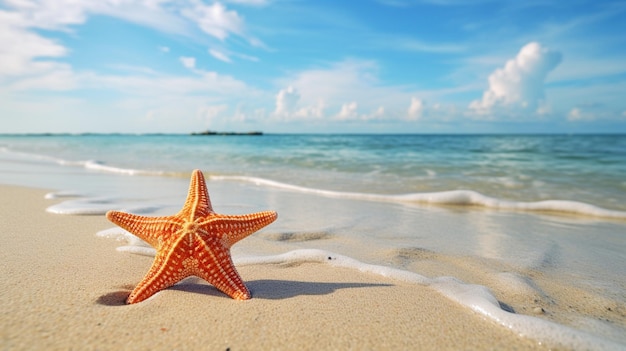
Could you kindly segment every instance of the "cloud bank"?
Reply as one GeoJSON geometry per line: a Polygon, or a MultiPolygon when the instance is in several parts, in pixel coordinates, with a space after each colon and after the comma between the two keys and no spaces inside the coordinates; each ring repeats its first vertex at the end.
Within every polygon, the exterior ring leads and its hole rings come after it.
{"type": "Polygon", "coordinates": [[[509,60],[503,67],[495,70],[488,78],[489,87],[483,94],[482,99],[472,101],[469,106],[470,110],[479,115],[488,115],[498,112],[502,112],[505,107],[511,111],[516,110],[522,110],[528,112],[537,112],[545,101],[544,85],[547,75],[558,66],[562,58],[561,53],[542,47],[538,42],[531,42],[523,47],[514,59],[509,60]]]}

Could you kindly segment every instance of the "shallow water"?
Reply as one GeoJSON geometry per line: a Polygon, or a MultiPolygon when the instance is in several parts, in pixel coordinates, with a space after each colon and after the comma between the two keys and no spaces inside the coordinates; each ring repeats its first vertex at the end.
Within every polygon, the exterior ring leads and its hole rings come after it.
{"type": "MultiPolygon", "coordinates": [[[[509,320],[521,331],[541,319],[562,325],[551,332],[555,338],[565,330],[581,331],[584,340],[604,340],[611,346],[626,344],[626,280],[622,271],[626,265],[626,200],[625,190],[626,138],[607,136],[278,136],[247,137],[127,136],[104,136],[0,137],[0,183],[33,186],[58,190],[49,196],[64,200],[47,210],[58,213],[100,215],[113,208],[152,215],[177,213],[187,192],[189,171],[198,167],[205,172],[214,209],[220,213],[236,214],[275,209],[280,215],[276,222],[233,247],[236,261],[260,260],[294,250],[302,260],[311,249],[359,261],[362,266],[375,265],[384,275],[395,270],[415,274],[451,297],[475,309],[494,312],[487,298],[473,303],[483,292],[467,295],[458,291],[462,284],[442,283],[440,277],[449,276],[488,288],[500,308],[515,312],[514,316],[532,315],[531,321],[509,320]]],[[[128,236],[126,250],[150,255],[150,249],[128,236]]],[[[101,234],[125,237],[122,231],[114,229],[101,234]]]]}

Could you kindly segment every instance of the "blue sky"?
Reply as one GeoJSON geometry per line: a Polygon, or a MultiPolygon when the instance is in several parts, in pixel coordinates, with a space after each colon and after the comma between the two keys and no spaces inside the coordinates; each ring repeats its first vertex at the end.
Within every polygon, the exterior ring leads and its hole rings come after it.
{"type": "Polygon", "coordinates": [[[279,0],[185,1],[153,0],[0,0],[0,133],[45,132],[70,132],[185,133],[209,129],[234,131],[367,133],[545,133],[626,132],[626,1],[577,1],[401,0],[315,1],[279,0]]]}

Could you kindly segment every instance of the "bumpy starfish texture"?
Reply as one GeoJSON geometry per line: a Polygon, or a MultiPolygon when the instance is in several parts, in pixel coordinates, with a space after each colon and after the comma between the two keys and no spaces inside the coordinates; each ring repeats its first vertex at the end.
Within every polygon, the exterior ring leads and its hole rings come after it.
{"type": "Polygon", "coordinates": [[[275,211],[267,211],[244,215],[220,215],[213,211],[202,171],[195,170],[192,175],[187,199],[181,211],[172,216],[148,217],[110,210],[105,216],[112,222],[142,239],[155,248],[157,252],[151,268],[143,279],[135,288],[127,299],[127,303],[131,304],[143,301],[159,291],[165,289],[190,276],[197,276],[205,280],[235,300],[245,300],[251,298],[251,294],[244,284],[231,259],[230,248],[237,242],[273,222],[278,217],[275,211]]]}

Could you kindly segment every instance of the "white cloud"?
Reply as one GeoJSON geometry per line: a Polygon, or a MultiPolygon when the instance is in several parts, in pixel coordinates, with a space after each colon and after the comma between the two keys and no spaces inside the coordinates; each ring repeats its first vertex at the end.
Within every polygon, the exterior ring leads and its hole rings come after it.
{"type": "Polygon", "coordinates": [[[326,100],[347,100],[349,96],[355,95],[355,93],[364,91],[376,83],[375,72],[378,69],[376,63],[369,61],[361,61],[349,60],[335,64],[328,68],[324,69],[313,69],[300,72],[294,79],[293,84],[295,86],[307,96],[323,97],[326,100]]]}
{"type": "Polygon", "coordinates": [[[9,13],[15,21],[13,23],[19,22],[19,25],[26,27],[32,27],[53,30],[67,29],[67,25],[72,25],[84,23],[87,17],[86,15],[87,9],[94,2],[59,1],[45,0],[36,2],[34,1],[25,0],[23,1],[8,1],[7,6],[15,11],[9,13]]]}
{"type": "Polygon", "coordinates": [[[219,60],[224,62],[231,63],[232,61],[229,56],[225,53],[221,51],[219,51],[215,49],[209,49],[209,54],[215,58],[219,60]]]}
{"type": "Polygon", "coordinates": [[[43,37],[33,32],[29,31],[15,21],[11,21],[8,13],[0,10],[0,75],[7,76],[18,76],[25,75],[29,76],[40,73],[46,74],[55,69],[60,67],[67,68],[67,66],[53,61],[43,60],[38,58],[57,58],[65,56],[67,52],[66,48],[54,41],[43,37]]]}
{"type": "MultiPolygon", "coordinates": [[[[221,40],[225,39],[230,33],[242,35],[244,26],[244,21],[236,11],[229,10],[219,2],[207,5],[197,0],[182,1],[160,0],[44,0],[37,1],[24,0],[7,1],[9,7],[16,10],[25,26],[55,30],[70,30],[70,26],[84,23],[90,15],[105,15],[159,30],[163,32],[188,36],[192,36],[194,25],[204,32],[221,40]]],[[[232,2],[246,3],[252,5],[265,5],[265,0],[241,0],[232,2]]]]}
{"type": "Polygon", "coordinates": [[[523,47],[515,58],[508,61],[505,66],[494,71],[489,77],[489,89],[485,91],[481,100],[472,101],[469,107],[471,111],[483,115],[488,115],[493,113],[495,109],[504,108],[515,110],[535,111],[544,101],[544,84],[546,77],[561,61],[561,54],[543,47],[539,43],[531,42],[523,47]]]}
{"type": "MultiPolygon", "coordinates": [[[[3,105],[3,114],[17,116],[28,115],[27,121],[40,120],[36,128],[64,131],[60,129],[79,131],[87,125],[70,122],[55,127],[53,121],[45,118],[52,114],[30,100],[21,99],[27,90],[55,91],[84,89],[118,93],[122,97],[95,110],[88,121],[90,125],[113,131],[121,125],[111,121],[127,120],[128,127],[137,130],[194,130],[194,115],[211,123],[234,117],[224,115],[228,105],[234,105],[244,97],[256,104],[269,94],[255,89],[232,77],[198,69],[194,57],[179,57],[180,63],[193,72],[194,76],[179,76],[163,74],[147,68],[140,70],[118,63],[110,66],[125,71],[118,75],[93,71],[78,71],[63,60],[71,53],[61,40],[52,38],[51,31],[73,32],[93,15],[103,15],[170,33],[197,39],[201,31],[221,39],[233,34],[242,35],[244,28],[243,20],[235,11],[229,11],[222,5],[203,6],[199,1],[139,0],[39,0],[6,0],[0,7],[0,90],[3,96],[0,100],[13,102],[3,105]],[[193,19],[181,14],[186,9],[190,10],[201,9],[193,19]]],[[[47,100],[44,96],[36,100],[60,107],[60,111],[67,107],[64,120],[86,121],[83,114],[93,106],[99,106],[99,102],[85,97],[76,98],[71,112],[63,97],[47,100]]],[[[223,51],[225,55],[255,61],[255,57],[235,54],[223,51]]],[[[13,125],[14,130],[29,130],[27,122],[13,125]]],[[[156,46],[160,53],[170,53],[169,46],[156,46]]]]}
{"type": "MultiPolygon", "coordinates": [[[[5,2],[6,7],[0,10],[0,77],[12,77],[3,81],[5,87],[18,90],[32,89],[61,90],[73,89],[81,86],[81,80],[94,81],[97,74],[75,72],[71,66],[58,60],[68,54],[67,48],[58,41],[47,38],[34,30],[41,29],[71,32],[74,26],[85,23],[90,15],[99,14],[117,18],[171,33],[191,35],[192,22],[211,35],[223,39],[230,33],[242,33],[243,21],[236,12],[227,10],[224,6],[218,3],[208,6],[196,1],[186,2],[176,2],[156,0],[87,0],[83,1],[65,0],[42,0],[37,2],[28,0],[12,0],[5,2]],[[192,21],[180,12],[191,13],[192,21]],[[87,80],[83,76],[89,76],[87,80]]],[[[180,58],[186,68],[195,69],[195,61],[191,58],[180,58]]],[[[169,52],[169,47],[159,46],[159,50],[164,53],[169,52]]]]}
{"type": "MultiPolygon", "coordinates": [[[[135,128],[184,129],[186,125],[171,121],[182,121],[181,115],[189,116],[187,124],[193,126],[193,115],[199,116],[206,121],[222,120],[227,104],[241,96],[257,99],[262,93],[229,76],[198,69],[194,57],[179,57],[180,63],[193,72],[194,76],[178,76],[161,74],[147,68],[140,70],[129,66],[119,65],[114,68],[125,71],[120,75],[75,71],[72,66],[61,61],[68,53],[68,49],[59,41],[47,38],[46,32],[37,32],[36,28],[72,32],[71,26],[87,21],[88,15],[98,13],[131,20],[114,11],[122,12],[121,8],[144,7],[139,13],[149,14],[166,11],[161,7],[169,4],[147,1],[115,0],[72,2],[67,13],[63,13],[64,1],[42,1],[36,4],[27,1],[15,2],[7,5],[8,10],[0,9],[0,89],[10,100],[27,90],[57,91],[61,90],[94,89],[120,93],[123,97],[90,115],[94,117],[88,121],[94,125],[104,125],[108,115],[115,115],[132,123],[133,116],[145,116],[135,120],[135,128]],[[96,120],[95,115],[103,115],[103,121],[96,120]],[[148,125],[142,124],[148,121],[156,123],[148,125]]],[[[17,116],[33,110],[30,104],[16,104],[4,105],[3,113],[17,116]]],[[[89,104],[76,98],[74,116],[83,116],[89,104]]],[[[81,126],[75,123],[65,123],[63,127],[78,131],[81,126]]],[[[50,114],[37,109],[37,116],[29,116],[29,120],[46,118],[38,117],[50,114]]],[[[158,50],[163,53],[170,52],[169,47],[159,46],[158,50]]],[[[115,130],[116,124],[112,122],[104,129],[115,130]]],[[[171,16],[182,18],[176,9],[167,9],[176,13],[171,16]]],[[[54,126],[48,125],[53,130],[58,130],[54,126]]],[[[45,123],[38,126],[45,129],[45,123]]],[[[91,104],[99,104],[91,100],[91,104]]]]}
{"type": "MultiPolygon", "coordinates": [[[[378,77],[378,67],[376,62],[359,60],[346,60],[331,65],[325,68],[317,68],[302,71],[279,81],[280,85],[291,87],[298,96],[297,103],[289,110],[279,109],[285,113],[281,117],[281,121],[301,121],[305,120],[314,121],[324,120],[328,122],[339,121],[383,121],[392,123],[412,121],[425,115],[425,105],[423,100],[415,98],[415,96],[426,96],[430,99],[436,99],[437,95],[430,92],[412,90],[405,86],[388,86],[380,84],[378,77]],[[407,101],[411,101],[412,106],[406,106],[407,101]]],[[[437,118],[443,118],[448,115],[448,110],[442,109],[437,118]]],[[[285,88],[279,98],[284,99],[289,91],[285,88]]],[[[275,110],[274,116],[278,117],[275,110]]]]}
{"type": "Polygon", "coordinates": [[[366,110],[374,109],[380,106],[391,106],[396,103],[400,104],[403,99],[410,99],[410,94],[394,87],[378,86],[377,71],[378,67],[375,62],[369,61],[346,60],[332,65],[330,67],[305,70],[284,79],[280,82],[282,86],[291,86],[299,92],[301,106],[313,106],[322,101],[325,107],[332,110],[339,110],[346,101],[354,101],[366,110]]]}
{"type": "Polygon", "coordinates": [[[357,122],[380,121],[393,121],[387,117],[386,110],[384,106],[379,106],[373,109],[368,113],[358,113],[359,107],[358,102],[352,101],[352,102],[343,104],[339,113],[333,118],[337,121],[346,122],[357,122]]]}
{"type": "Polygon", "coordinates": [[[337,119],[342,120],[346,120],[355,119],[359,116],[357,110],[358,106],[357,102],[353,101],[353,102],[343,104],[340,111],[337,116],[337,119]]]}
{"type": "Polygon", "coordinates": [[[245,103],[239,103],[236,108],[233,115],[229,117],[229,121],[233,122],[242,123],[253,124],[266,119],[267,115],[265,108],[252,108],[245,103]]]}
{"type": "Polygon", "coordinates": [[[326,106],[325,102],[323,100],[319,100],[318,102],[312,105],[306,106],[299,109],[293,114],[293,118],[304,120],[316,120],[323,119],[326,106]]]}
{"type": "Polygon", "coordinates": [[[204,121],[206,126],[211,126],[214,120],[220,116],[224,111],[228,110],[228,105],[224,104],[216,105],[203,106],[199,108],[198,114],[199,118],[204,121]]]}
{"type": "Polygon", "coordinates": [[[297,104],[300,99],[300,95],[296,89],[290,86],[288,88],[280,90],[276,97],[276,104],[275,115],[282,116],[287,116],[295,111],[297,104]]]}
{"type": "Polygon", "coordinates": [[[301,107],[299,105],[301,99],[300,92],[292,86],[280,90],[276,96],[275,108],[272,115],[276,120],[283,121],[308,120],[322,119],[324,117],[324,113],[326,106],[323,100],[318,100],[317,103],[301,107]]]}
{"type": "Polygon", "coordinates": [[[407,112],[408,115],[408,119],[413,120],[417,120],[421,118],[423,114],[424,106],[423,100],[413,97],[412,96],[410,105],[407,112]]]}
{"type": "Polygon", "coordinates": [[[275,120],[289,122],[300,122],[304,121],[317,122],[375,121],[401,122],[407,120],[407,108],[400,108],[416,93],[403,87],[379,85],[377,74],[378,67],[376,63],[371,61],[347,60],[333,64],[328,67],[311,69],[302,71],[280,80],[278,83],[284,87],[275,96],[275,107],[272,116],[275,120]]]}
{"type": "Polygon", "coordinates": [[[191,8],[182,9],[181,13],[188,18],[194,21],[204,32],[221,40],[226,39],[230,33],[241,35],[243,34],[244,23],[242,18],[238,15],[236,11],[227,10],[225,6],[218,2],[208,5],[198,2],[191,8]]]}
{"type": "Polygon", "coordinates": [[[573,108],[568,114],[567,119],[570,121],[578,121],[590,119],[588,115],[583,113],[583,111],[579,108],[573,108]]]}
{"type": "Polygon", "coordinates": [[[193,57],[179,57],[180,61],[183,65],[184,66],[189,69],[195,69],[196,65],[196,59],[193,57]]]}
{"type": "Polygon", "coordinates": [[[6,3],[11,8],[24,26],[52,30],[71,31],[71,26],[84,23],[90,15],[95,14],[110,16],[165,32],[179,34],[189,34],[189,26],[175,11],[171,11],[171,2],[164,1],[112,0],[85,0],[81,1],[71,0],[43,0],[39,1],[21,0],[13,0],[6,3]]]}
{"type": "Polygon", "coordinates": [[[44,37],[24,27],[24,19],[15,14],[0,10],[0,82],[11,90],[45,90],[58,91],[74,89],[78,84],[79,77],[75,75],[70,65],[54,60],[67,56],[67,49],[55,41],[44,37]]]}

